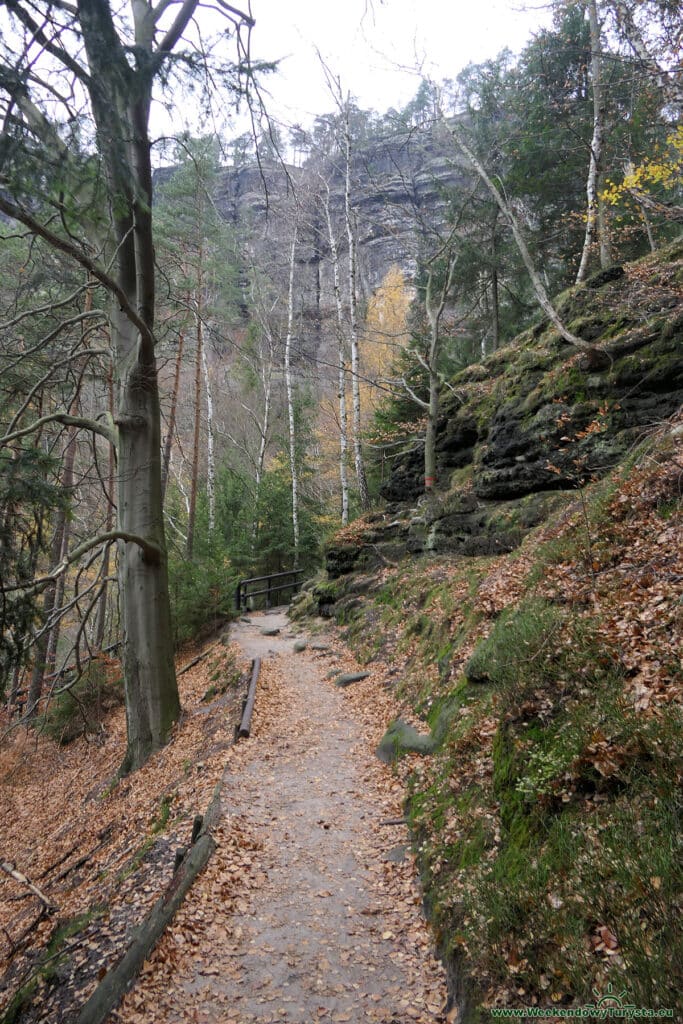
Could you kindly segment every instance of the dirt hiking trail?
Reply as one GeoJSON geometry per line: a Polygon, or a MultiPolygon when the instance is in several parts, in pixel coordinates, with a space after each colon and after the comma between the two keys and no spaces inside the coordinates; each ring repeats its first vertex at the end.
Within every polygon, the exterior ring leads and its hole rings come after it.
{"type": "Polygon", "coordinates": [[[401,816],[400,791],[390,768],[378,762],[347,691],[336,688],[328,677],[337,657],[331,648],[294,652],[294,635],[284,612],[253,615],[231,628],[231,639],[239,643],[247,656],[263,658],[251,736],[228,752],[216,852],[128,996],[110,1019],[129,1024],[154,1020],[156,1024],[267,1024],[320,1021],[395,1024],[441,1020],[446,997],[443,969],[433,957],[404,825],[383,823],[401,816]],[[264,636],[264,628],[281,630],[277,636],[264,636]]]}

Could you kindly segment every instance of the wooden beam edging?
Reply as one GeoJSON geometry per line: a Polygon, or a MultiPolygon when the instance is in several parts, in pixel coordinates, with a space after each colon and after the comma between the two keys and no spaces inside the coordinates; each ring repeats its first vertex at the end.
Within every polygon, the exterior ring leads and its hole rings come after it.
{"type": "Polygon", "coordinates": [[[177,670],[177,675],[180,676],[184,674],[205,658],[214,650],[221,645],[221,641],[216,641],[193,658],[185,665],[177,670]]]}
{"type": "Polygon", "coordinates": [[[102,1024],[134,982],[144,963],[173,918],[196,879],[209,860],[217,845],[210,831],[221,815],[222,781],[218,781],[195,841],[190,851],[182,860],[174,874],[168,887],[138,928],[134,938],[125,954],[104,977],[82,1008],[76,1020],[76,1024],[102,1024]]]}
{"type": "Polygon", "coordinates": [[[254,658],[252,665],[252,674],[247,696],[240,725],[238,731],[238,738],[248,738],[250,735],[251,719],[253,714],[256,696],[256,688],[260,672],[261,662],[261,658],[254,658]]]}

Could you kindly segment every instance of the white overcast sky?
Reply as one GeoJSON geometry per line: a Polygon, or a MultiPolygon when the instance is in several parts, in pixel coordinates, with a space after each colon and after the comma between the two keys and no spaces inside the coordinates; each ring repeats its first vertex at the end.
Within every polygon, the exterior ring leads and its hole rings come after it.
{"type": "Polygon", "coordinates": [[[267,60],[281,59],[281,71],[266,80],[274,116],[288,123],[310,123],[313,116],[333,109],[315,51],[316,46],[335,75],[340,76],[344,92],[350,91],[362,108],[380,112],[404,106],[416,93],[421,77],[414,69],[422,63],[428,75],[437,79],[452,78],[471,61],[478,62],[493,57],[506,46],[517,53],[541,24],[550,24],[550,15],[542,0],[447,0],[289,0],[252,0],[252,13],[257,22],[252,34],[252,57],[267,60]]]}

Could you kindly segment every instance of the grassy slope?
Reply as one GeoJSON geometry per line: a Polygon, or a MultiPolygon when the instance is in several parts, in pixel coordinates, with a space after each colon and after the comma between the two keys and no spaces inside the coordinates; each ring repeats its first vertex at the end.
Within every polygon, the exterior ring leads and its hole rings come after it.
{"type": "MultiPolygon", "coordinates": [[[[367,594],[344,608],[348,637],[362,661],[383,662],[408,711],[427,720],[440,744],[429,759],[405,758],[397,769],[410,789],[409,813],[424,879],[426,899],[441,943],[457,974],[466,976],[470,1020],[488,1020],[491,1007],[581,1006],[612,990],[638,1007],[682,1009],[683,965],[679,924],[682,906],[681,856],[683,557],[683,423],[679,417],[661,425],[611,476],[583,488],[509,556],[410,558],[395,568],[384,567],[367,594]]],[[[362,520],[339,537],[353,548],[364,539],[362,520]]],[[[646,260],[632,278],[646,292],[650,267],[646,260]]],[[[325,585],[335,594],[354,591],[345,578],[325,585]]],[[[458,471],[450,483],[458,490],[458,471]]]]}
{"type": "MultiPolygon", "coordinates": [[[[683,426],[680,420],[652,437],[615,475],[585,491],[560,519],[534,531],[519,551],[504,557],[422,561],[383,571],[383,581],[348,630],[361,658],[386,661],[399,670],[400,697],[429,723],[441,742],[435,757],[402,764],[411,794],[409,811],[423,873],[427,900],[442,947],[467,973],[474,1006],[581,1005],[612,985],[638,1006],[675,1008],[679,1003],[683,975],[680,950],[681,874],[680,826],[683,556],[682,548],[683,426]]],[[[487,1011],[474,1009],[471,1019],[488,1019],[487,1011]]]]}

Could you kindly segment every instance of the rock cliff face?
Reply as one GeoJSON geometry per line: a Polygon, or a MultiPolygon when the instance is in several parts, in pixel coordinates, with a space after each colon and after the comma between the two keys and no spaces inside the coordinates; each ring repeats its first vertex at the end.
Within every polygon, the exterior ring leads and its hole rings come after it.
{"type": "Polygon", "coordinates": [[[566,344],[545,320],[479,365],[472,365],[455,377],[442,404],[437,443],[439,488],[429,499],[422,494],[423,452],[418,440],[397,463],[382,491],[388,509],[375,515],[351,540],[342,537],[328,548],[327,567],[332,578],[408,552],[456,552],[467,556],[509,551],[560,502],[572,500],[579,485],[606,473],[624,458],[646,431],[675,413],[683,402],[683,242],[682,238],[665,252],[595,278],[561,296],[559,310],[573,332],[603,348],[609,357],[607,368],[598,373],[584,366],[584,357],[566,344]]]}
{"type": "MultiPolygon", "coordinates": [[[[285,262],[292,235],[294,188],[303,209],[298,231],[299,241],[296,278],[297,306],[309,322],[321,322],[334,314],[333,270],[324,214],[319,200],[323,177],[330,185],[330,208],[345,275],[347,248],[344,214],[344,174],[338,160],[311,161],[302,168],[269,162],[228,169],[221,173],[216,199],[220,210],[227,219],[248,232],[256,252],[271,269],[275,261],[285,262]]],[[[366,300],[381,283],[391,265],[398,265],[408,280],[415,276],[420,243],[420,217],[424,212],[432,224],[444,208],[444,190],[455,187],[461,179],[459,166],[446,141],[420,140],[409,135],[365,143],[353,157],[352,204],[356,215],[360,298],[366,300]]]]}

